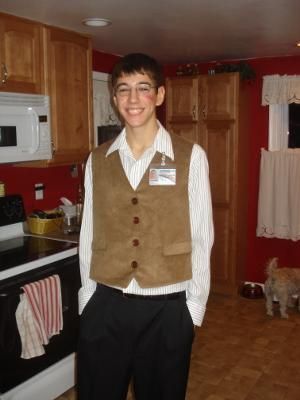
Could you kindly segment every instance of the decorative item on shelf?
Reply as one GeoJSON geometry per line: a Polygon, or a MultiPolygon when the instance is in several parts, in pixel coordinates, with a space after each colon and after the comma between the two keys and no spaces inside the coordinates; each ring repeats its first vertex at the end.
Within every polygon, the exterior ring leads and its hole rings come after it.
{"type": "Polygon", "coordinates": [[[249,81],[249,82],[254,80],[256,76],[256,74],[252,67],[247,63],[245,62],[240,62],[236,64],[217,64],[215,68],[215,73],[234,72],[239,72],[241,76],[241,79],[244,80],[249,81]]]}
{"type": "Polygon", "coordinates": [[[177,76],[183,76],[198,75],[199,73],[198,64],[194,63],[190,64],[190,63],[187,64],[178,66],[176,73],[177,76]]]}

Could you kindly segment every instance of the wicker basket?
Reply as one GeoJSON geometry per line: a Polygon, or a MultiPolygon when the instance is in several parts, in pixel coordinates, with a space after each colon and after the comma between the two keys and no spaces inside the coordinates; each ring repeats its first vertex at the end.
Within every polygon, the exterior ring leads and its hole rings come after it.
{"type": "Polygon", "coordinates": [[[36,217],[28,217],[27,220],[29,229],[31,233],[36,234],[44,234],[52,232],[60,231],[62,228],[63,220],[63,216],[61,217],[54,218],[48,219],[43,219],[36,217]]]}

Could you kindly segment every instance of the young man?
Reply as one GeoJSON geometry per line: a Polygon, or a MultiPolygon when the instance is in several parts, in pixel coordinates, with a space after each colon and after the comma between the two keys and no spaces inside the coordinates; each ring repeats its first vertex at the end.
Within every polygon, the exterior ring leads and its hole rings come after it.
{"type": "Polygon", "coordinates": [[[161,68],[155,60],[145,54],[129,54],[120,60],[114,68],[112,78],[115,104],[125,124],[125,128],[115,140],[104,144],[93,151],[87,162],[85,180],[85,200],[80,240],[80,262],[82,285],[79,296],[81,323],[78,353],[78,391],[80,400],[125,400],[130,380],[132,381],[136,400],[184,400],[188,375],[191,349],[194,333],[194,326],[200,326],[204,316],[210,282],[210,254],[213,241],[213,225],[207,160],[204,152],[199,145],[190,143],[175,135],[170,135],[156,119],[156,107],[163,103],[165,93],[161,68]]]}

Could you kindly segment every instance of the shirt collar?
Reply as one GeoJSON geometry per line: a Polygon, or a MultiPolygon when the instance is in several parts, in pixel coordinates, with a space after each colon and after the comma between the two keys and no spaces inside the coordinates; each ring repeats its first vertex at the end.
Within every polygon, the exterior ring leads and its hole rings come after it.
{"type": "MultiPolygon", "coordinates": [[[[153,151],[163,153],[168,157],[174,161],[174,153],[173,149],[172,142],[170,135],[158,120],[157,122],[159,126],[158,131],[152,146],[153,151]]],[[[129,148],[126,139],[126,132],[125,127],[117,137],[111,145],[107,151],[106,156],[107,157],[115,151],[125,150],[129,148]]]]}

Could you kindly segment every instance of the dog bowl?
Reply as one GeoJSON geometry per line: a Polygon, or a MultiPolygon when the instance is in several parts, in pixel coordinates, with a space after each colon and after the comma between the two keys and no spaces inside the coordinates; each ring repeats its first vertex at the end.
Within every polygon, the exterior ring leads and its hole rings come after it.
{"type": "Polygon", "coordinates": [[[253,283],[245,283],[242,287],[241,291],[241,295],[246,298],[252,299],[256,299],[263,298],[264,296],[263,290],[261,286],[257,284],[253,283]]]}

